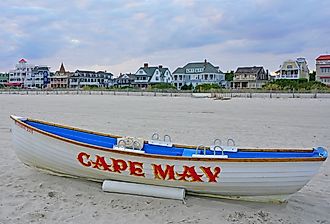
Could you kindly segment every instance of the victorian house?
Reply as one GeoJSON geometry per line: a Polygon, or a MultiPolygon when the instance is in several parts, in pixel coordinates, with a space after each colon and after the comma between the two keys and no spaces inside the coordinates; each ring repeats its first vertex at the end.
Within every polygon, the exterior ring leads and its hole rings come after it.
{"type": "Polygon", "coordinates": [[[68,88],[69,86],[69,78],[73,73],[70,72],[65,70],[63,63],[62,63],[60,67],[59,71],[57,71],[53,74],[50,77],[50,87],[53,88],[68,88]]]}
{"type": "Polygon", "coordinates": [[[266,71],[263,67],[259,66],[254,66],[252,67],[238,67],[234,75],[232,83],[232,88],[262,88],[262,87],[269,79],[269,74],[267,69],[266,71]]]}
{"type": "Polygon", "coordinates": [[[16,65],[14,70],[10,70],[9,73],[9,80],[7,85],[9,86],[24,87],[24,82],[27,76],[30,76],[31,78],[33,68],[35,67],[34,65],[30,65],[25,59],[21,59],[16,65]]]}
{"type": "Polygon", "coordinates": [[[97,71],[99,72],[92,71],[80,70],[76,70],[69,78],[69,87],[72,88],[94,87],[108,87],[113,86],[113,74],[105,71],[97,71]]]}
{"type": "Polygon", "coordinates": [[[180,67],[176,69],[173,73],[173,78],[174,78],[173,82],[175,86],[177,89],[181,89],[182,86],[187,85],[191,85],[194,87],[201,84],[214,84],[221,85],[223,84],[225,80],[225,76],[223,72],[219,69],[219,66],[215,66],[206,60],[203,62],[193,62],[189,63],[183,67],[180,67]]]}
{"type": "Polygon", "coordinates": [[[24,81],[24,87],[27,88],[45,88],[47,87],[49,83],[50,71],[48,66],[35,66],[30,73],[27,73],[27,74],[24,81]]]}
{"type": "Polygon", "coordinates": [[[172,75],[169,69],[168,68],[164,68],[162,65],[150,67],[147,62],[146,64],[145,62],[144,66],[139,68],[135,74],[135,79],[133,83],[134,86],[142,88],[145,88],[150,85],[160,83],[172,83],[173,80],[172,75]]]}
{"type": "Polygon", "coordinates": [[[28,88],[46,88],[49,82],[49,77],[50,73],[49,68],[48,66],[37,66],[28,64],[26,60],[25,59],[21,59],[16,66],[14,70],[9,71],[9,81],[7,84],[8,86],[12,86],[28,88]]]}
{"type": "Polygon", "coordinates": [[[130,73],[126,73],[128,74],[120,74],[119,77],[115,78],[114,81],[114,86],[119,87],[117,88],[126,87],[132,87],[135,79],[135,75],[130,73]]]}

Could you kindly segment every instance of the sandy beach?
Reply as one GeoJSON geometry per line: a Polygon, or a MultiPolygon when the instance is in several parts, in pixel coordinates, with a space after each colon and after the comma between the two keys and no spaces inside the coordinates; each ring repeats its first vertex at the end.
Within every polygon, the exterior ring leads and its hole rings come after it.
{"type": "Polygon", "coordinates": [[[330,164],[329,159],[322,166],[319,173],[301,190],[295,194],[284,204],[259,203],[194,197],[188,195],[184,204],[179,201],[106,193],[102,192],[100,183],[54,176],[26,167],[17,158],[11,145],[10,120],[8,116],[12,114],[50,121],[102,132],[148,138],[155,132],[171,135],[173,142],[210,145],[215,138],[233,138],[238,146],[265,147],[304,147],[323,146],[330,150],[330,99],[233,99],[224,101],[205,98],[95,95],[33,95],[0,95],[0,212],[0,223],[203,223],[330,223],[330,164]]]}

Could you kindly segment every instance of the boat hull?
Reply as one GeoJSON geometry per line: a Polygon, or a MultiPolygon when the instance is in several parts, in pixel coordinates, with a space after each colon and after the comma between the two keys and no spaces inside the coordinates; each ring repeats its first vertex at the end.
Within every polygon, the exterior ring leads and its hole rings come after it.
{"type": "Polygon", "coordinates": [[[141,155],[137,153],[125,153],[109,149],[99,149],[53,137],[37,131],[14,120],[12,128],[13,142],[17,156],[26,165],[38,168],[58,175],[78,177],[101,182],[105,180],[113,180],[172,187],[184,188],[189,192],[209,196],[220,196],[238,199],[271,200],[282,201],[305,186],[317,172],[323,161],[282,161],[260,160],[253,162],[245,161],[241,162],[228,160],[181,159],[158,156],[141,155]]]}

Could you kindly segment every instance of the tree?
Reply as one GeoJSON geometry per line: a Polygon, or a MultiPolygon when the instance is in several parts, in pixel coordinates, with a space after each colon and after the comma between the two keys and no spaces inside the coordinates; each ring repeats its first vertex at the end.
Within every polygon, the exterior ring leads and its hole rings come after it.
{"type": "Polygon", "coordinates": [[[232,69],[231,71],[227,71],[225,74],[225,80],[228,81],[233,81],[234,73],[234,72],[232,69]]]}
{"type": "Polygon", "coordinates": [[[313,72],[309,73],[309,81],[315,81],[316,79],[316,71],[311,71],[313,72]]]}
{"type": "Polygon", "coordinates": [[[181,90],[192,90],[193,89],[193,85],[192,84],[188,85],[184,84],[181,88],[181,90]]]}

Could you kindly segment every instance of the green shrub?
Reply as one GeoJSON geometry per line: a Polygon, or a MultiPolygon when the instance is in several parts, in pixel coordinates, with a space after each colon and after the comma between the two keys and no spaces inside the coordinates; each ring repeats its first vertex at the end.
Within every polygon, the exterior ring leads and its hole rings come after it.
{"type": "Polygon", "coordinates": [[[201,85],[197,85],[195,88],[196,91],[203,91],[201,92],[206,91],[218,89],[222,89],[220,88],[222,87],[217,84],[199,84],[201,85]]]}
{"type": "Polygon", "coordinates": [[[160,83],[156,84],[153,84],[151,85],[151,89],[176,89],[176,88],[173,84],[167,83],[160,83]]]}
{"type": "Polygon", "coordinates": [[[188,85],[184,84],[185,85],[181,86],[181,90],[192,90],[193,89],[193,85],[192,84],[188,85]]]}
{"type": "Polygon", "coordinates": [[[309,81],[306,79],[291,80],[285,79],[278,79],[280,80],[275,80],[264,85],[263,88],[269,90],[296,90],[300,91],[321,90],[329,90],[329,87],[322,83],[317,81],[309,81]]]}

